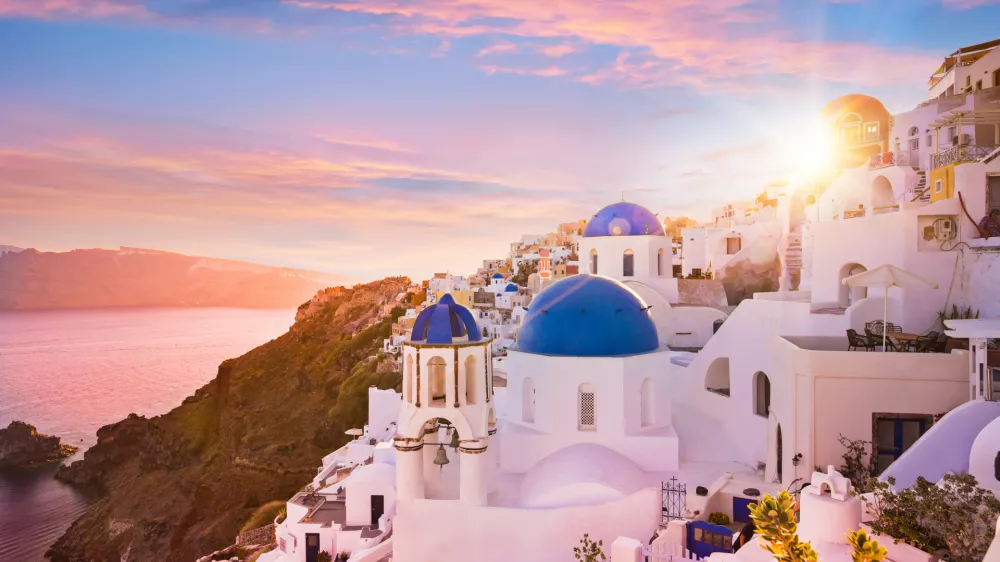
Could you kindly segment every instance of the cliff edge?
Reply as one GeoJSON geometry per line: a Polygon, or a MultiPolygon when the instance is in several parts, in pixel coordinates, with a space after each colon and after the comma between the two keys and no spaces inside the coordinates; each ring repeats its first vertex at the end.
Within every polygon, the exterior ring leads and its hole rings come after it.
{"type": "Polygon", "coordinates": [[[98,490],[101,496],[46,553],[54,561],[119,560],[128,551],[130,560],[188,561],[231,544],[242,525],[262,503],[289,498],[314,476],[323,456],[348,441],[345,430],[365,424],[367,387],[399,388],[400,374],[366,367],[379,363],[378,349],[403,309],[398,306],[409,283],[407,278],[390,278],[348,289],[320,291],[321,304],[303,304],[290,332],[220,366],[215,378],[166,415],[150,418],[134,415],[98,430],[98,443],[86,452],[84,459],[59,469],[57,479],[98,490]]]}

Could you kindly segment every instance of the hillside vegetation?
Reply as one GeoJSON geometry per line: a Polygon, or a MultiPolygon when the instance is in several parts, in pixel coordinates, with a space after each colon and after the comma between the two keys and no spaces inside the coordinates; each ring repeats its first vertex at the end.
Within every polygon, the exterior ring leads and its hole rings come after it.
{"type": "Polygon", "coordinates": [[[399,307],[386,314],[410,282],[405,278],[390,278],[351,289],[329,289],[301,307],[291,331],[241,356],[221,363],[216,378],[167,414],[149,419],[134,415],[98,431],[98,443],[87,452],[84,459],[60,470],[58,477],[64,481],[98,489],[103,495],[52,547],[47,556],[56,561],[118,560],[128,550],[130,560],[189,561],[228,545],[262,504],[289,498],[315,475],[323,456],[349,440],[343,431],[366,423],[368,385],[397,388],[401,379],[390,361],[379,361],[377,352],[394,319],[404,312],[399,307]]]}

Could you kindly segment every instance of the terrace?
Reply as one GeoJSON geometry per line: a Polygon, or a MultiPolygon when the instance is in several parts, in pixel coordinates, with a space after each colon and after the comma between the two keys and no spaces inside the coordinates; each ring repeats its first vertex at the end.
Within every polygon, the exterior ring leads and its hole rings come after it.
{"type": "Polygon", "coordinates": [[[950,147],[933,154],[931,160],[931,168],[935,169],[952,164],[964,162],[974,162],[988,157],[1000,150],[1000,109],[980,109],[970,110],[954,111],[931,124],[936,136],[935,146],[940,147],[940,130],[945,127],[949,132],[954,132],[954,137],[946,140],[952,143],[950,147]],[[978,131],[991,125],[993,130],[993,141],[988,143],[986,138],[967,139],[968,135],[962,133],[964,127],[975,127],[978,131]]]}

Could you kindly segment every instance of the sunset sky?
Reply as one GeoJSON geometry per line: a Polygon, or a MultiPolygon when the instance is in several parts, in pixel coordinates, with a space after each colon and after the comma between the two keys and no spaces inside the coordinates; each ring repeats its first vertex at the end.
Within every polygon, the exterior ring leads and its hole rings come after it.
{"type": "Polygon", "coordinates": [[[335,272],[368,279],[397,273],[423,279],[433,271],[472,272],[481,259],[504,256],[510,241],[523,233],[543,233],[625,197],[663,215],[705,218],[711,205],[752,196],[766,183],[789,174],[823,103],[848,92],[878,96],[892,112],[907,110],[924,98],[927,80],[945,55],[963,45],[997,38],[1000,4],[998,0],[860,0],[831,3],[766,0],[364,0],[0,0],[0,244],[55,250],[128,245],[335,272]]]}

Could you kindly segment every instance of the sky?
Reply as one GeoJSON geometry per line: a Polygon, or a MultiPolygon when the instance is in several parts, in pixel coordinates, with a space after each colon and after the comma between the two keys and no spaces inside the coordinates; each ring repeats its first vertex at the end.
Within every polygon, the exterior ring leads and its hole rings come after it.
{"type": "Polygon", "coordinates": [[[51,251],[132,246],[346,274],[365,280],[400,274],[422,280],[437,271],[471,274],[483,259],[502,257],[520,234],[552,232],[557,224],[588,217],[605,205],[625,198],[666,216],[707,219],[712,206],[752,197],[771,181],[787,178],[807,155],[821,106],[842,94],[863,93],[879,98],[892,113],[908,110],[925,98],[927,79],[957,47],[997,38],[1000,0],[790,0],[0,0],[0,243],[51,251]]]}

